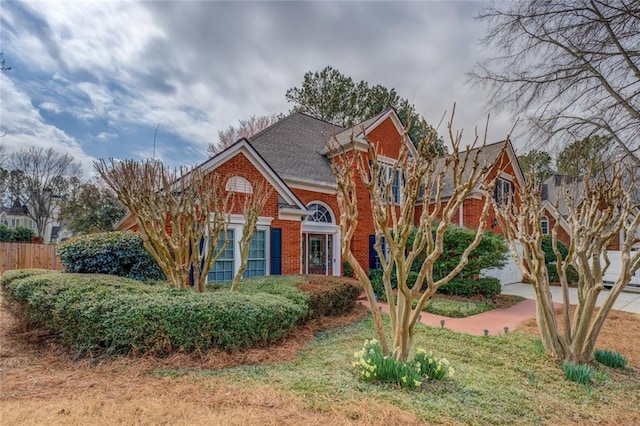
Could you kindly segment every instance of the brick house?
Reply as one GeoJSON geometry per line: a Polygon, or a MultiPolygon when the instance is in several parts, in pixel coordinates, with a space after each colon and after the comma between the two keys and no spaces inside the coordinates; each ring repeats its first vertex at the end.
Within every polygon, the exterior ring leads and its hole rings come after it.
{"type": "MultiPolygon", "coordinates": [[[[559,174],[555,174],[543,182],[541,186],[541,194],[543,213],[541,224],[543,234],[550,235],[554,226],[558,225],[557,234],[560,241],[569,246],[570,242],[569,229],[569,225],[566,219],[569,213],[568,209],[563,198],[563,184],[571,185],[575,185],[575,192],[579,197],[583,189],[583,185],[581,181],[575,182],[570,178],[559,174]]],[[[604,276],[604,280],[607,284],[615,282],[621,270],[621,248],[625,238],[624,231],[620,231],[618,238],[613,238],[607,246],[607,254],[611,264],[604,276]]],[[[635,275],[631,276],[630,286],[640,287],[640,271],[636,271],[635,275]]],[[[640,240],[640,228],[636,231],[636,235],[640,240]]],[[[640,250],[640,245],[636,245],[635,250],[640,250]]],[[[640,214],[640,209],[638,209],[636,214],[640,214]]],[[[578,204],[581,199],[577,197],[578,204]]]]}
{"type": "MultiPolygon", "coordinates": [[[[351,128],[343,128],[301,113],[293,113],[250,138],[241,140],[210,158],[200,165],[207,171],[216,171],[227,177],[227,190],[251,191],[251,182],[265,179],[274,191],[260,217],[257,233],[252,240],[246,276],[285,274],[312,274],[341,275],[343,271],[338,220],[340,212],[337,205],[335,180],[330,168],[331,151],[326,146],[333,136],[344,145],[350,144],[352,135],[361,142],[365,133],[368,139],[379,146],[381,161],[391,162],[397,159],[402,141],[403,126],[394,109],[389,109],[351,128]]],[[[498,160],[491,177],[500,172],[499,184],[495,196],[502,197],[512,193],[524,181],[513,149],[509,142],[506,152],[502,153],[503,142],[485,146],[482,156],[488,164],[498,160]]],[[[209,281],[230,280],[238,267],[239,251],[237,241],[243,225],[242,215],[235,211],[230,214],[228,237],[231,242],[223,255],[209,273],[209,281]]],[[[375,262],[373,219],[369,208],[364,208],[359,215],[359,229],[351,243],[355,256],[365,268],[374,266],[375,262]]],[[[460,210],[455,223],[471,228],[478,225],[483,202],[482,193],[478,190],[471,193],[460,210]]],[[[360,205],[369,206],[367,191],[363,187],[357,189],[360,205]]],[[[134,220],[128,215],[119,225],[117,229],[130,229],[134,227],[134,220]]],[[[488,222],[494,231],[500,232],[492,215],[488,222]]],[[[399,191],[393,195],[399,203],[399,191]]]]}

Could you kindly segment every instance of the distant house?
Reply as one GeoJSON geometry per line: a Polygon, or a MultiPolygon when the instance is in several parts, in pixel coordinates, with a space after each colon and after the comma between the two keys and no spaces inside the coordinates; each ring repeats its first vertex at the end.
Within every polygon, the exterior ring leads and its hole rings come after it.
{"type": "MultiPolygon", "coordinates": [[[[543,233],[550,235],[553,227],[558,223],[558,239],[568,246],[570,242],[569,227],[566,219],[569,212],[563,198],[563,185],[565,184],[573,187],[577,196],[579,197],[583,186],[580,181],[575,182],[572,178],[558,174],[555,174],[542,183],[541,190],[542,205],[544,212],[542,219],[541,226],[543,233]]],[[[605,282],[614,282],[620,271],[620,251],[621,243],[624,239],[624,234],[621,232],[618,238],[613,238],[607,247],[607,253],[611,262],[611,265],[605,276],[605,282]]],[[[630,285],[640,286],[640,270],[631,279],[630,285]]],[[[640,228],[636,233],[640,239],[640,228]]],[[[577,201],[579,205],[580,200],[578,197],[577,201]]],[[[635,249],[640,251],[640,246],[635,249]]]]}
{"type": "Polygon", "coordinates": [[[0,207],[0,223],[10,228],[23,227],[31,229],[36,233],[36,222],[27,215],[28,211],[26,207],[22,205],[19,201],[15,201],[10,207],[0,207]]]}
{"type": "MultiPolygon", "coordinates": [[[[19,201],[15,201],[10,207],[0,207],[0,223],[1,223],[10,228],[14,228],[20,226],[32,229],[35,236],[37,233],[37,229],[36,222],[28,216],[28,206],[24,206],[19,201]]],[[[43,237],[44,243],[54,243],[70,237],[69,231],[64,229],[57,221],[50,221],[45,229],[43,237]]]]}
{"type": "MultiPolygon", "coordinates": [[[[241,140],[210,158],[200,165],[206,171],[216,171],[227,178],[227,189],[252,191],[250,182],[266,181],[274,190],[260,217],[258,229],[251,242],[249,264],[246,276],[285,274],[312,274],[339,275],[343,273],[336,185],[330,166],[332,151],[326,148],[333,136],[349,150],[352,135],[363,143],[365,136],[379,147],[380,161],[391,163],[397,159],[403,139],[403,126],[394,109],[389,109],[351,128],[344,128],[301,113],[293,113],[248,139],[241,140]]],[[[488,165],[497,160],[492,177],[499,173],[498,185],[494,196],[503,197],[514,192],[524,181],[511,143],[503,153],[504,142],[485,146],[481,156],[488,165]]],[[[374,226],[364,186],[357,188],[357,194],[363,194],[361,211],[358,220],[359,229],[353,237],[352,248],[356,257],[364,267],[375,268],[378,261],[374,248],[374,226]]],[[[230,213],[229,239],[231,244],[209,273],[209,281],[231,280],[239,265],[239,248],[237,242],[243,226],[243,217],[235,211],[230,213]]],[[[455,219],[455,223],[471,228],[478,226],[484,198],[481,191],[477,188],[468,196],[455,219]]],[[[135,229],[135,220],[128,214],[116,228],[121,229],[135,229]]],[[[500,232],[493,213],[488,221],[492,230],[500,232]]],[[[400,204],[400,191],[396,191],[393,202],[400,204]]]]}

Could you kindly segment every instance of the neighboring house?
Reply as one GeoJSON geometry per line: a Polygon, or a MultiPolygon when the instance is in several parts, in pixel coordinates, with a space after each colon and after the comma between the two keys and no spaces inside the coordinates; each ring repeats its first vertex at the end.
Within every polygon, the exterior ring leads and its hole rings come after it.
{"type": "MultiPolygon", "coordinates": [[[[563,186],[566,182],[568,188],[573,188],[577,197],[580,197],[582,186],[581,181],[575,182],[570,178],[559,174],[554,174],[542,183],[541,190],[542,206],[544,210],[544,214],[542,218],[541,227],[544,234],[550,235],[553,227],[558,223],[558,239],[566,245],[570,243],[569,228],[566,218],[569,213],[564,200],[563,193],[563,186]]],[[[611,241],[607,247],[607,254],[611,261],[611,265],[605,276],[605,282],[614,282],[620,271],[620,249],[621,243],[624,239],[624,234],[621,232],[619,236],[611,241]]],[[[640,286],[640,270],[632,278],[630,284],[640,286]]],[[[640,239],[640,228],[637,232],[640,239]]],[[[581,200],[577,198],[578,204],[581,200]]],[[[640,250],[640,246],[635,249],[640,250]]]]}
{"type": "MultiPolygon", "coordinates": [[[[258,230],[251,242],[249,264],[245,276],[286,274],[313,274],[342,275],[342,267],[339,219],[335,179],[330,169],[331,151],[327,147],[333,136],[349,150],[353,134],[356,141],[364,142],[364,134],[372,142],[378,144],[381,162],[392,162],[398,157],[402,141],[403,126],[394,109],[389,109],[351,128],[346,129],[300,113],[291,114],[247,140],[243,139],[215,155],[200,165],[206,171],[216,171],[227,178],[226,190],[251,191],[251,182],[264,180],[274,189],[273,195],[264,208],[258,223],[258,230]]],[[[491,177],[500,174],[495,196],[500,198],[510,196],[524,181],[511,143],[502,155],[503,142],[485,146],[480,157],[488,164],[498,160],[491,177]]],[[[374,248],[374,227],[366,189],[361,184],[357,189],[362,209],[358,218],[359,229],[353,237],[352,248],[356,257],[364,267],[375,268],[377,260],[374,248]]],[[[237,240],[241,234],[243,218],[237,208],[231,213],[228,237],[231,243],[208,275],[210,281],[230,280],[239,266],[239,251],[237,240]]],[[[484,199],[480,190],[474,190],[460,208],[455,223],[471,228],[477,227],[484,199]]],[[[133,219],[129,213],[117,226],[119,230],[136,228],[133,219]]],[[[488,220],[487,228],[500,232],[493,214],[488,220]]],[[[398,189],[395,202],[400,202],[398,189]]]]}
{"type": "Polygon", "coordinates": [[[36,228],[36,222],[27,216],[28,209],[17,201],[13,203],[11,207],[0,207],[0,223],[8,227],[13,228],[20,226],[35,230],[36,228]]]}
{"type": "MultiPolygon", "coordinates": [[[[20,202],[15,201],[11,207],[0,207],[0,223],[12,228],[20,226],[32,229],[35,236],[37,233],[37,229],[36,222],[28,216],[28,207],[20,204],[20,202]]],[[[58,242],[61,236],[65,236],[68,231],[65,231],[56,221],[50,221],[47,225],[43,237],[44,243],[58,242]]]]}

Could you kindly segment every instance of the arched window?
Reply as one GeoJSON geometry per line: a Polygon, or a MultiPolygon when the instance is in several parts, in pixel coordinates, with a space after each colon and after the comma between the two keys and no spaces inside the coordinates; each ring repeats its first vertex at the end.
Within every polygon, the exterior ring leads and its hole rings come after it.
{"type": "Polygon", "coordinates": [[[548,235],[549,233],[549,221],[547,217],[545,216],[544,215],[541,219],[541,226],[542,234],[544,235],[548,235]]]}
{"type": "Polygon", "coordinates": [[[307,206],[307,209],[311,212],[307,217],[306,221],[310,222],[321,223],[325,223],[329,224],[333,223],[333,219],[330,211],[324,206],[318,203],[312,203],[307,206]]]}
{"type": "Polygon", "coordinates": [[[253,193],[253,189],[251,183],[246,179],[240,176],[233,176],[227,180],[225,187],[226,191],[230,192],[243,193],[249,193],[247,194],[253,193]]]}

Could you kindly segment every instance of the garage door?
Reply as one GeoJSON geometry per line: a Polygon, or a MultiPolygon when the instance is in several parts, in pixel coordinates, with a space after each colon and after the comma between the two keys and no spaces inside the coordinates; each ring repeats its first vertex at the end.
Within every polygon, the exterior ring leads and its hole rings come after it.
{"type": "MultiPolygon", "coordinates": [[[[507,262],[504,267],[500,269],[496,268],[489,268],[481,271],[481,275],[487,277],[493,277],[498,279],[503,286],[509,284],[521,282],[523,275],[510,253],[508,254],[507,262]]],[[[519,254],[522,255],[521,245],[516,241],[516,248],[519,254]]]]}

